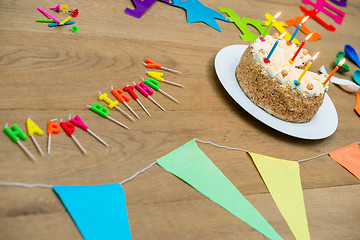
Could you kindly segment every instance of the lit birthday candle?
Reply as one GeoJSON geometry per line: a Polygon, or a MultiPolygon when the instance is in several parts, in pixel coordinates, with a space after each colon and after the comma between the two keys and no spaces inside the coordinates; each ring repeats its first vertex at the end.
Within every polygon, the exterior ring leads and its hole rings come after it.
{"type": "Polygon", "coordinates": [[[292,58],[292,59],[289,60],[289,63],[293,64],[295,62],[295,58],[296,58],[300,51],[303,47],[306,42],[306,41],[310,39],[313,33],[310,33],[304,40],[299,47],[292,58]]]}
{"type": "Polygon", "coordinates": [[[15,124],[14,123],[10,130],[7,123],[6,125],[5,123],[4,131],[13,142],[18,144],[21,149],[33,160],[35,161],[36,159],[32,153],[19,141],[19,137],[22,141],[25,141],[27,138],[24,132],[15,124]]]}
{"type": "Polygon", "coordinates": [[[30,136],[41,155],[45,155],[44,154],[40,146],[36,140],[34,136],[34,134],[36,134],[40,136],[42,136],[44,132],[43,132],[41,128],[36,125],[29,117],[27,121],[26,120],[27,131],[29,136],[30,136]]]}
{"type": "Polygon", "coordinates": [[[284,33],[280,35],[280,36],[276,41],[273,46],[268,55],[265,59],[264,57],[264,62],[267,63],[268,63],[270,62],[270,58],[274,51],[277,46],[282,38],[285,36],[286,32],[284,32],[284,33]]]}
{"type": "Polygon", "coordinates": [[[303,78],[305,74],[308,70],[319,54],[319,52],[317,52],[311,59],[311,60],[307,65],[297,80],[294,80],[294,83],[296,86],[300,85],[300,82],[302,78],[303,78]]]}
{"type": "Polygon", "coordinates": [[[127,85],[127,86],[123,88],[124,93],[125,92],[128,92],[133,99],[138,103],[148,116],[151,117],[150,113],[147,110],[138,98],[138,97],[133,90],[135,88],[132,86],[127,85]]]}
{"type": "Polygon", "coordinates": [[[162,82],[172,85],[176,86],[181,87],[183,88],[184,86],[180,84],[176,83],[166,80],[162,77],[163,75],[163,73],[161,72],[147,71],[148,76],[160,82],[162,82]]]}
{"type": "Polygon", "coordinates": [[[54,122],[58,119],[53,119],[48,122],[48,154],[50,154],[51,146],[51,138],[52,134],[56,134],[60,133],[61,129],[61,126],[56,122],[54,122]]]}
{"type": "Polygon", "coordinates": [[[137,83],[133,82],[135,86],[136,89],[145,97],[149,99],[162,110],[165,111],[167,111],[158,103],[149,95],[152,95],[154,92],[151,88],[144,83],[142,82],[139,84],[135,84],[137,83]]]}
{"type": "Polygon", "coordinates": [[[85,125],[81,118],[77,115],[72,119],[70,115],[69,118],[69,122],[82,129],[87,132],[91,135],[96,139],[107,147],[109,147],[109,145],[102,139],[89,129],[87,125],[85,125]]]}
{"type": "Polygon", "coordinates": [[[265,41],[265,38],[273,24],[277,19],[280,15],[281,13],[282,12],[278,12],[271,21],[269,25],[262,36],[260,36],[260,40],[263,41],[265,41]]]}
{"type": "Polygon", "coordinates": [[[120,122],[109,116],[109,109],[100,105],[101,104],[96,103],[91,106],[89,105],[86,106],[92,111],[96,113],[104,118],[106,118],[123,127],[128,130],[131,129],[124,124],[120,122]]]}
{"type": "Polygon", "coordinates": [[[345,58],[343,58],[333,70],[326,79],[323,83],[324,88],[325,86],[328,82],[330,79],[335,73],[345,62],[345,58]]]}
{"type": "Polygon", "coordinates": [[[99,92],[100,96],[99,95],[98,100],[103,101],[109,105],[107,106],[111,109],[115,107],[116,111],[117,110],[130,120],[134,122],[136,121],[132,118],[132,117],[119,107],[117,106],[118,102],[119,101],[113,101],[108,97],[107,93],[101,94],[101,92],[99,92]]]}
{"type": "Polygon", "coordinates": [[[62,128],[66,133],[74,142],[84,154],[87,154],[87,151],[85,149],[75,137],[73,133],[74,133],[75,129],[75,125],[69,122],[63,122],[61,119],[60,124],[60,125],[62,128]]]}
{"type": "Polygon", "coordinates": [[[156,91],[158,91],[171,100],[177,103],[179,103],[179,101],[161,89],[160,88],[160,83],[154,79],[153,78],[149,78],[145,80],[142,78],[145,84],[150,87],[156,91]]]}
{"type": "Polygon", "coordinates": [[[118,100],[128,108],[133,115],[139,119],[141,118],[136,114],[136,113],[126,102],[130,100],[130,96],[129,98],[122,89],[118,88],[114,89],[112,85],[111,86],[111,92],[116,99],[118,100]]]}
{"type": "Polygon", "coordinates": [[[290,44],[295,37],[302,25],[303,24],[308,20],[309,16],[305,16],[307,17],[304,17],[294,32],[289,41],[290,44]]]}

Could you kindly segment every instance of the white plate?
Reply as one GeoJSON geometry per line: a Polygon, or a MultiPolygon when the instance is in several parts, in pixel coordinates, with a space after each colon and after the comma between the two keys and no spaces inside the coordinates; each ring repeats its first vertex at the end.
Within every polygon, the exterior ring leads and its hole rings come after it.
{"type": "Polygon", "coordinates": [[[292,123],[281,120],[271,115],[256,105],[244,94],[237,81],[235,75],[235,71],[242,55],[248,46],[246,45],[231,45],[220,50],[216,56],[215,61],[215,68],[219,79],[225,89],[236,102],[249,113],[263,123],[279,131],[292,136],[304,139],[322,139],[330,136],[335,132],[338,124],[338,118],[336,110],[329,96],[326,94],[322,105],[319,110],[310,122],[304,123],[292,123]]]}

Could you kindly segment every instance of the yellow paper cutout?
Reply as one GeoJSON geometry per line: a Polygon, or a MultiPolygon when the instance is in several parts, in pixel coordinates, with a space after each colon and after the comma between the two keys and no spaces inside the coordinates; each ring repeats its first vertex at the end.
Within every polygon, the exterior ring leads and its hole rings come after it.
{"type": "MultiPolygon", "coordinates": [[[[291,37],[290,33],[283,27],[285,27],[288,25],[284,22],[282,22],[275,20],[272,26],[281,34],[286,33],[283,39],[289,41],[291,37]]],[[[266,12],[265,17],[268,21],[264,21],[265,26],[269,26],[270,23],[273,19],[275,17],[268,13],[267,14],[266,12]]],[[[291,41],[296,44],[300,44],[300,41],[299,43],[298,39],[295,38],[291,41]]]]}
{"type": "Polygon", "coordinates": [[[310,239],[310,236],[306,214],[301,183],[299,166],[298,162],[279,159],[249,152],[249,153],[277,206],[280,212],[286,221],[290,229],[297,240],[301,240],[310,239]]]}

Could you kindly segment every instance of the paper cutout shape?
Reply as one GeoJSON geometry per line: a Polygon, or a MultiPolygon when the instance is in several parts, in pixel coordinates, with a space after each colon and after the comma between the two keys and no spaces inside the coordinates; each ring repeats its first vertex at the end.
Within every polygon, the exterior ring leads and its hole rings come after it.
{"type": "Polygon", "coordinates": [[[240,34],[241,39],[244,41],[255,41],[259,36],[263,34],[266,30],[263,26],[264,25],[262,21],[258,20],[254,20],[250,18],[244,17],[245,18],[240,18],[232,9],[219,7],[219,11],[225,13],[229,16],[229,22],[233,22],[243,34],[243,35],[240,34]],[[249,30],[247,25],[250,25],[254,27],[259,33],[259,35],[257,35],[253,33],[249,30]]]}
{"type": "Polygon", "coordinates": [[[166,170],[178,177],[234,215],[245,222],[270,239],[282,239],[278,234],[255,208],[222,173],[213,163],[198,147],[194,139],[175,150],[157,160],[157,163],[166,170]]]}
{"type": "Polygon", "coordinates": [[[300,5],[299,5],[302,12],[304,12],[305,16],[308,16],[316,21],[328,30],[331,31],[335,31],[336,29],[333,25],[325,23],[325,21],[321,19],[321,18],[317,16],[318,12],[318,10],[316,9],[309,10],[304,7],[300,5]]]}
{"type": "Polygon", "coordinates": [[[185,9],[187,16],[187,23],[202,22],[212,27],[220,32],[221,32],[221,30],[218,24],[215,19],[217,19],[225,21],[229,21],[229,19],[225,17],[220,13],[212,9],[205,6],[200,2],[197,0],[173,0],[173,6],[176,6],[185,9]]]}
{"type": "Polygon", "coordinates": [[[304,202],[303,194],[300,177],[300,171],[298,162],[279,159],[249,152],[250,155],[270,193],[293,234],[296,239],[310,239],[310,235],[309,231],[304,202]]]}
{"type": "MultiPolygon", "coordinates": [[[[321,34],[317,32],[313,32],[308,29],[304,23],[300,28],[300,32],[301,31],[306,35],[310,35],[308,34],[312,33],[314,34],[310,37],[309,42],[313,42],[321,38],[322,36],[321,34]]],[[[300,23],[304,16],[297,16],[296,19],[289,19],[285,21],[288,27],[293,26],[297,27],[300,23]]]]}
{"type": "Polygon", "coordinates": [[[316,3],[315,3],[310,0],[302,0],[303,3],[308,4],[309,4],[315,8],[318,12],[320,11],[324,13],[330,17],[334,19],[334,20],[337,24],[341,25],[343,18],[345,15],[345,13],[328,3],[324,0],[316,0],[316,3]],[[337,15],[333,13],[326,9],[329,9],[336,13],[337,13],[337,15]]]}
{"type": "MultiPolygon", "coordinates": [[[[290,40],[292,35],[283,27],[288,26],[284,23],[286,22],[282,22],[275,20],[272,26],[281,34],[285,33],[284,39],[288,41],[290,40]]],[[[265,26],[269,26],[270,23],[274,18],[275,17],[268,13],[267,14],[266,12],[265,17],[268,21],[264,21],[265,26]]],[[[296,38],[295,38],[291,41],[296,44],[300,44],[299,40],[296,38]]]]}
{"type": "Polygon", "coordinates": [[[115,184],[84,186],[54,186],[53,189],[58,195],[73,219],[83,237],[87,240],[110,239],[114,239],[131,240],[131,235],[126,208],[125,195],[122,186],[116,182],[115,184]]]}
{"type": "MultiPolygon", "coordinates": [[[[135,9],[126,8],[125,13],[126,14],[134,17],[139,18],[157,1],[155,0],[132,0],[135,6],[135,9]]],[[[170,0],[159,0],[170,4],[171,4],[170,0]]]]}
{"type": "Polygon", "coordinates": [[[354,143],[347,146],[329,153],[330,157],[340,164],[349,171],[356,177],[360,180],[360,151],[359,147],[357,143],[354,143]]]}
{"type": "Polygon", "coordinates": [[[358,114],[360,117],[360,92],[357,92],[356,97],[356,104],[354,108],[354,109],[358,114]]]}
{"type": "Polygon", "coordinates": [[[339,6],[345,7],[347,4],[347,2],[346,4],[347,0],[330,0],[330,1],[339,6]]]}

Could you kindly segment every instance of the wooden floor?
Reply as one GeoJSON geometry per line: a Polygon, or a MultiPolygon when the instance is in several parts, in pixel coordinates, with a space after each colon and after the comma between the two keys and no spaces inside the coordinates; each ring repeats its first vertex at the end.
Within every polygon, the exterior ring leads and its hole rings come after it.
{"type": "MultiPolygon", "coordinates": [[[[218,51],[229,44],[250,44],[241,40],[239,31],[234,24],[220,21],[221,33],[202,23],[187,24],[184,9],[157,2],[139,20],[124,14],[126,7],[133,8],[132,1],[66,1],[70,8],[78,8],[80,13],[76,20],[80,31],[76,34],[71,33],[69,26],[51,28],[34,20],[43,17],[36,7],[51,8],[59,3],[52,1],[0,0],[0,89],[1,103],[0,126],[17,124],[25,131],[25,121],[30,116],[45,132],[50,118],[67,119],[69,114],[81,116],[90,129],[111,145],[106,148],[85,132],[77,129],[74,134],[90,154],[84,156],[69,137],[63,133],[53,136],[51,154],[41,158],[30,139],[23,143],[38,159],[35,164],[4,134],[0,134],[0,181],[12,181],[58,185],[87,185],[120,182],[159,158],[194,138],[212,141],[222,145],[246,149],[253,152],[284,159],[297,160],[335,150],[360,140],[360,118],[354,111],[355,96],[332,84],[328,93],[337,109],[339,120],[337,131],[331,136],[322,140],[305,140],[287,136],[261,123],[246,112],[228,95],[217,78],[214,68],[214,59],[218,51]],[[167,111],[162,111],[140,95],[140,99],[152,115],[150,119],[133,99],[128,103],[141,117],[134,124],[112,109],[109,115],[128,125],[132,130],[126,130],[88,110],[86,106],[97,102],[98,91],[109,93],[111,85],[122,87],[146,76],[143,58],[149,58],[165,66],[182,71],[180,75],[165,72],[165,79],[185,85],[184,89],[162,84],[162,89],[179,100],[178,105],[156,92],[154,97],[167,111]]],[[[198,239],[264,239],[265,237],[168,172],[156,165],[124,185],[133,239],[179,240],[198,239]]],[[[328,156],[324,156],[301,164],[301,177],[310,232],[312,239],[360,239],[360,181],[328,156]]],[[[79,231],[58,198],[51,189],[0,186],[0,239],[82,239],[79,231]]],[[[292,234],[247,154],[214,147],[199,142],[199,146],[269,222],[284,239],[294,239],[292,234]]],[[[336,55],[348,43],[360,51],[360,1],[349,0],[347,7],[341,9],[346,15],[341,26],[322,13],[318,15],[338,29],[332,33],[310,18],[306,25],[312,30],[323,34],[322,39],[306,45],[310,53],[322,52],[310,69],[316,72],[322,64],[330,71],[334,66],[336,55]]],[[[203,4],[214,9],[221,7],[231,8],[241,17],[265,20],[265,13],[283,12],[279,20],[283,21],[302,15],[298,5],[306,6],[300,1],[274,0],[270,1],[252,0],[202,0],[203,4]]],[[[351,71],[338,76],[351,80],[356,65],[348,61],[351,71]]],[[[44,150],[47,145],[47,136],[35,136],[44,150]]],[[[302,39],[306,36],[299,32],[298,39],[302,39]]],[[[288,27],[290,34],[295,30],[288,27]]]]}

